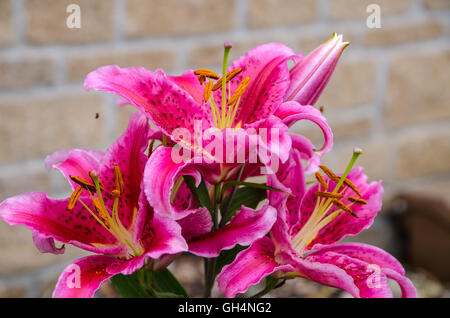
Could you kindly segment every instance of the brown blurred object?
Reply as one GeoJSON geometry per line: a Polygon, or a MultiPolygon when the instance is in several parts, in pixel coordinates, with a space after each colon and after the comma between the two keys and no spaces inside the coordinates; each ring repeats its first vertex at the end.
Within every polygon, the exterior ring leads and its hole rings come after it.
{"type": "Polygon", "coordinates": [[[405,261],[411,266],[415,268],[423,268],[431,273],[443,282],[450,282],[450,205],[448,200],[419,193],[412,194],[401,194],[394,199],[394,211],[399,213],[399,224],[403,231],[405,242],[405,261]]]}

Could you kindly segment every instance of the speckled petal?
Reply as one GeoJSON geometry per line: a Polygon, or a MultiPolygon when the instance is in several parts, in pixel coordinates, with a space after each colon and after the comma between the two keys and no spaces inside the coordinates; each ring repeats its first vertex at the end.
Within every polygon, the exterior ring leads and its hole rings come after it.
{"type": "Polygon", "coordinates": [[[359,259],[367,263],[376,264],[383,268],[387,268],[393,270],[397,272],[401,275],[405,275],[405,271],[403,267],[397,259],[385,251],[375,246],[370,245],[361,243],[340,243],[342,244],[324,245],[316,245],[315,248],[319,249],[323,252],[329,251],[347,255],[348,256],[354,258],[359,259]]]}
{"type": "Polygon", "coordinates": [[[149,204],[144,193],[142,193],[140,200],[139,218],[137,218],[137,221],[134,238],[143,246],[145,251],[144,255],[153,259],[157,259],[166,254],[176,254],[182,252],[187,251],[188,247],[186,242],[182,235],[182,230],[180,225],[174,220],[170,218],[156,214],[155,214],[153,209],[149,204]]]}
{"type": "Polygon", "coordinates": [[[108,266],[115,262],[115,258],[110,256],[102,255],[92,255],[77,260],[65,268],[59,278],[53,294],[53,298],[89,298],[93,297],[95,293],[102,283],[114,275],[106,270],[108,266]]]}
{"type": "Polygon", "coordinates": [[[139,197],[141,192],[141,186],[145,165],[148,159],[145,152],[148,147],[150,131],[148,121],[145,115],[141,112],[136,112],[131,115],[127,129],[107,150],[103,158],[98,172],[105,188],[103,197],[106,206],[112,210],[114,199],[110,194],[116,187],[114,173],[114,165],[118,166],[122,175],[124,186],[124,192],[121,194],[118,205],[119,219],[126,228],[130,228],[133,218],[134,210],[138,208],[139,197]]]}
{"type": "Polygon", "coordinates": [[[320,283],[345,290],[355,297],[368,298],[389,298],[393,296],[385,274],[380,269],[377,265],[367,263],[350,257],[345,255],[328,251],[322,252],[320,250],[307,256],[304,260],[298,258],[297,265],[297,270],[304,275],[313,280],[320,283]]]}
{"type": "Polygon", "coordinates": [[[336,244],[328,246],[316,244],[315,248],[320,250],[320,252],[333,252],[346,255],[354,259],[357,259],[373,265],[379,266],[379,270],[384,273],[387,277],[396,281],[399,285],[402,291],[402,297],[406,298],[417,297],[417,291],[409,279],[405,277],[405,270],[398,260],[388,253],[377,247],[371,245],[360,243],[343,243],[341,244],[336,244]]]}
{"type": "Polygon", "coordinates": [[[236,294],[245,292],[249,287],[258,283],[264,278],[279,270],[289,271],[294,269],[288,265],[279,265],[274,258],[274,244],[269,238],[264,237],[253,242],[249,248],[239,253],[231,264],[224,266],[217,278],[218,286],[220,292],[224,293],[226,297],[230,298],[235,296],[236,294]]]}
{"type": "Polygon", "coordinates": [[[86,90],[93,89],[105,91],[121,96],[122,104],[124,99],[128,100],[130,104],[134,105],[148,114],[155,125],[163,131],[167,136],[171,136],[174,130],[181,127],[185,128],[192,133],[194,132],[194,120],[202,121],[202,127],[206,129],[212,126],[209,109],[197,103],[191,95],[167,77],[165,73],[161,70],[157,70],[153,72],[141,67],[123,68],[113,65],[102,67],[92,72],[86,77],[84,86],[86,90]]]}
{"type": "MultiPolygon", "coordinates": [[[[60,200],[48,198],[46,194],[41,192],[34,192],[16,196],[5,200],[0,205],[0,215],[9,225],[23,225],[36,232],[42,237],[53,238],[63,243],[71,244],[92,252],[110,254],[120,254],[124,251],[122,246],[117,246],[117,239],[98,223],[81,204],[77,204],[72,211],[67,209],[68,200],[60,200]],[[93,243],[103,244],[105,247],[93,247],[93,243]]],[[[81,197],[86,204],[90,204],[90,197],[81,197]]]]}

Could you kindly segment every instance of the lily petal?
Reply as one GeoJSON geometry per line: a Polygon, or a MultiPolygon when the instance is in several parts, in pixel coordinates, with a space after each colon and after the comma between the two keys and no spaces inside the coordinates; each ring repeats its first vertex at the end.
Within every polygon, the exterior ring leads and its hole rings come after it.
{"type": "Polygon", "coordinates": [[[53,238],[42,235],[38,232],[33,230],[32,235],[33,241],[38,250],[42,253],[62,254],[65,252],[65,248],[63,245],[61,248],[57,248],[55,244],[55,242],[53,238]]]}
{"type": "Polygon", "coordinates": [[[183,237],[187,240],[189,240],[192,238],[200,236],[210,232],[213,224],[210,212],[205,208],[199,208],[197,211],[178,221],[178,222],[182,228],[183,237]]]}
{"type": "Polygon", "coordinates": [[[372,264],[380,267],[380,269],[387,277],[397,281],[402,291],[402,297],[407,298],[413,298],[417,297],[417,291],[409,279],[405,277],[405,270],[398,260],[390,254],[379,248],[371,245],[359,243],[343,243],[327,246],[321,246],[318,244],[314,247],[317,248],[322,252],[327,252],[329,251],[346,255],[352,258],[361,260],[369,264],[372,264]]]}
{"type": "MultiPolygon", "coordinates": [[[[115,65],[102,67],[92,72],[86,77],[84,86],[86,90],[93,89],[105,91],[122,96],[121,103],[126,99],[131,104],[146,112],[156,126],[164,132],[167,136],[171,136],[173,131],[178,128],[182,127],[188,129],[192,134],[194,131],[194,121],[201,121],[204,130],[212,126],[209,110],[196,102],[192,96],[179,86],[168,78],[162,70],[157,70],[153,72],[141,67],[125,68],[121,68],[115,65]]],[[[176,142],[180,140],[173,140],[176,142]]]]}
{"type": "Polygon", "coordinates": [[[301,156],[299,152],[293,150],[288,162],[282,165],[277,174],[269,176],[268,183],[269,185],[286,192],[286,193],[271,191],[268,192],[269,203],[273,206],[279,207],[279,210],[286,211],[285,215],[278,215],[283,217],[284,221],[290,227],[298,222],[299,214],[298,212],[300,204],[306,191],[306,183],[304,173],[304,169],[301,160],[301,156]]]}
{"type": "Polygon", "coordinates": [[[397,272],[390,269],[383,269],[382,271],[386,276],[387,277],[394,280],[399,284],[402,294],[402,298],[417,298],[418,296],[417,290],[409,279],[403,275],[402,275],[397,272]]]}
{"type": "Polygon", "coordinates": [[[352,258],[346,255],[327,251],[318,251],[307,256],[304,260],[298,258],[297,265],[297,269],[300,273],[317,282],[327,285],[345,290],[355,297],[370,298],[392,298],[392,293],[385,274],[377,267],[357,259],[352,258]]]}
{"type": "Polygon", "coordinates": [[[145,220],[141,217],[142,231],[136,237],[143,244],[145,251],[145,255],[153,259],[157,259],[166,254],[176,254],[182,252],[187,251],[188,247],[186,242],[182,235],[182,230],[180,225],[174,220],[170,218],[156,214],[147,201],[144,193],[142,192],[140,202],[140,211],[145,211],[145,220]]]}
{"type": "MultiPolygon", "coordinates": [[[[73,210],[67,210],[68,200],[60,200],[48,198],[46,194],[41,192],[34,192],[20,195],[7,199],[0,204],[0,215],[9,225],[23,225],[38,233],[40,238],[44,237],[53,238],[63,243],[72,244],[83,249],[97,253],[120,255],[123,251],[123,247],[115,245],[118,240],[113,236],[104,228],[80,205],[76,205],[73,210]],[[95,246],[94,244],[102,244],[102,247],[95,246]]],[[[90,204],[90,197],[84,197],[86,204],[90,204]]],[[[38,243],[38,248],[42,248],[42,242],[39,238],[38,243]]]]}
{"type": "Polygon", "coordinates": [[[144,190],[150,205],[154,208],[156,213],[179,220],[198,210],[194,209],[179,209],[171,203],[172,191],[180,178],[185,175],[193,176],[198,187],[202,179],[200,172],[192,161],[176,163],[172,160],[172,147],[158,147],[148,160],[144,174],[144,190]]]}
{"type": "Polygon", "coordinates": [[[88,298],[93,297],[95,293],[102,283],[114,275],[106,270],[108,266],[115,262],[115,258],[110,256],[102,255],[92,255],[77,260],[68,266],[62,273],[59,278],[55,289],[53,293],[53,298],[88,298]]]}
{"type": "Polygon", "coordinates": [[[272,228],[270,234],[276,246],[276,254],[280,251],[290,251],[293,255],[297,254],[291,245],[290,229],[298,223],[300,214],[299,209],[302,200],[306,189],[306,183],[304,175],[303,166],[300,160],[300,154],[293,149],[288,162],[282,165],[280,170],[274,175],[268,177],[268,185],[284,191],[287,193],[268,191],[269,202],[272,206],[277,207],[277,220],[275,224],[272,228]],[[292,195],[285,194],[290,192],[292,195]]]}
{"type": "Polygon", "coordinates": [[[282,119],[285,125],[290,126],[294,123],[300,120],[308,120],[318,125],[322,131],[324,136],[324,143],[321,148],[316,152],[319,154],[323,154],[328,152],[332,149],[333,145],[333,134],[331,129],[327,123],[326,118],[322,115],[320,111],[316,109],[312,106],[303,106],[298,103],[293,101],[282,103],[276,112],[275,115],[282,119]]]}
{"type": "Polygon", "coordinates": [[[98,172],[100,161],[104,155],[103,152],[86,149],[69,149],[71,150],[58,151],[49,156],[45,160],[45,165],[47,170],[56,169],[60,171],[69,181],[73,189],[77,188],[79,185],[75,183],[70,179],[70,175],[77,176],[86,180],[90,180],[89,172],[94,170],[98,172]]]}
{"type": "Polygon", "coordinates": [[[190,239],[188,243],[190,252],[196,255],[204,257],[217,257],[222,250],[227,250],[232,248],[238,244],[244,246],[250,245],[255,240],[262,237],[269,232],[276,219],[276,210],[268,204],[266,204],[258,210],[256,210],[243,206],[230,221],[228,224],[221,228],[206,234],[190,239]]]}
{"type": "Polygon", "coordinates": [[[227,298],[234,297],[236,294],[245,292],[249,287],[258,283],[264,278],[279,270],[288,271],[293,271],[294,269],[288,265],[279,265],[274,259],[274,244],[269,238],[264,237],[253,242],[249,248],[244,250],[239,253],[231,264],[224,266],[221,272],[217,277],[218,287],[220,292],[224,293],[227,298]]]}
{"type": "MultiPolygon", "coordinates": [[[[135,112],[130,117],[127,129],[106,151],[101,163],[99,175],[103,182],[105,188],[105,192],[110,193],[116,188],[115,179],[114,166],[118,166],[121,173],[124,185],[118,204],[119,217],[121,222],[126,228],[130,227],[135,213],[135,209],[138,209],[139,196],[141,192],[141,181],[148,158],[145,153],[148,146],[150,131],[148,120],[143,112],[135,112]]],[[[114,201],[114,197],[108,195],[103,198],[106,205],[112,208],[114,201]]]]}
{"type": "Polygon", "coordinates": [[[182,89],[189,93],[192,98],[200,105],[203,103],[204,95],[204,87],[200,83],[197,76],[195,75],[193,70],[189,70],[185,72],[180,76],[167,76],[171,81],[175,83],[182,89]]]}
{"type": "MultiPolygon", "coordinates": [[[[289,150],[291,149],[292,143],[291,139],[288,133],[288,127],[280,119],[270,114],[267,118],[246,126],[246,128],[250,128],[255,129],[258,133],[258,154],[261,161],[266,164],[267,168],[269,169],[273,166],[278,169],[279,163],[275,163],[270,161],[266,163],[265,160],[265,155],[270,156],[270,159],[279,161],[283,163],[287,161],[289,156],[289,150]]],[[[273,168],[273,173],[277,171],[273,168]]]]}
{"type": "Polygon", "coordinates": [[[395,271],[401,275],[405,275],[405,271],[403,267],[397,259],[385,251],[375,246],[370,245],[361,243],[341,243],[327,246],[325,245],[316,245],[315,248],[319,249],[323,252],[329,251],[346,255],[353,258],[359,259],[367,263],[380,265],[380,267],[389,269],[395,271]]]}
{"type": "Polygon", "coordinates": [[[320,155],[314,151],[315,148],[311,141],[305,137],[301,135],[295,134],[289,134],[292,142],[292,146],[300,155],[302,159],[307,161],[307,165],[304,169],[304,173],[307,174],[312,173],[318,170],[318,167],[320,163],[320,155]]]}

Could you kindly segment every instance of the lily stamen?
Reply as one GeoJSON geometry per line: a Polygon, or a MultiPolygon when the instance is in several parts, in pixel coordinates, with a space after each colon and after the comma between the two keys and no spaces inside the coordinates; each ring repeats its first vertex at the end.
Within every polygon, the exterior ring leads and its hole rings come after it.
{"type": "Polygon", "coordinates": [[[212,81],[208,81],[205,86],[204,91],[204,100],[206,103],[209,99],[212,93],[212,89],[213,83],[212,81]]]}
{"type": "Polygon", "coordinates": [[[367,201],[361,198],[359,198],[349,197],[348,199],[350,202],[364,205],[367,204],[367,201]]]}
{"type": "Polygon", "coordinates": [[[342,202],[336,199],[334,199],[330,202],[334,205],[338,207],[344,211],[348,213],[357,218],[359,217],[348,207],[342,202]]]}
{"type": "Polygon", "coordinates": [[[200,75],[199,74],[198,79],[201,85],[203,85],[206,80],[206,76],[202,75],[200,75]]]}
{"type": "Polygon", "coordinates": [[[344,193],[347,187],[357,189],[352,182],[347,179],[349,173],[362,151],[358,149],[355,149],[349,164],[343,174],[339,177],[330,169],[323,165],[319,166],[323,172],[327,175],[330,180],[336,183],[332,192],[330,192],[328,184],[318,171],[315,175],[318,182],[318,189],[315,193],[317,199],[315,207],[311,215],[302,228],[292,239],[292,243],[296,250],[302,255],[319,232],[323,228],[337,217],[343,212],[348,213],[358,219],[358,215],[349,207],[354,203],[363,204],[367,202],[363,199],[351,197],[344,193]],[[338,199],[347,199],[352,203],[348,205],[338,199]],[[338,210],[331,211],[334,206],[338,210]]]}
{"type": "Polygon", "coordinates": [[[104,206],[100,203],[100,200],[96,197],[93,198],[94,207],[99,217],[108,229],[112,228],[108,220],[109,218],[109,214],[106,210],[104,206]]]}
{"type": "Polygon", "coordinates": [[[325,181],[323,177],[320,173],[321,172],[316,172],[315,175],[316,178],[319,183],[324,189],[326,191],[328,191],[328,185],[325,181]]]}
{"type": "Polygon", "coordinates": [[[215,80],[219,79],[219,75],[217,75],[214,71],[207,69],[196,69],[198,70],[194,71],[194,74],[198,76],[204,76],[206,78],[210,78],[215,80]]]}
{"type": "Polygon", "coordinates": [[[317,195],[315,196],[322,197],[337,199],[343,198],[343,194],[337,193],[335,193],[327,192],[318,191],[314,193],[317,195]]]}
{"type": "Polygon", "coordinates": [[[346,179],[345,178],[344,183],[345,185],[353,190],[357,195],[361,197],[361,193],[360,192],[357,188],[350,180],[346,179]]]}
{"type": "MultiPolygon", "coordinates": [[[[231,80],[233,79],[242,72],[242,68],[237,68],[232,70],[227,73],[227,63],[229,54],[231,47],[231,43],[225,43],[224,48],[224,54],[222,72],[222,77],[219,77],[215,72],[208,69],[198,69],[193,72],[197,76],[202,86],[206,82],[204,86],[203,98],[204,102],[209,102],[213,119],[214,125],[216,128],[223,129],[228,127],[232,127],[240,102],[242,96],[245,92],[250,82],[250,77],[245,77],[238,86],[233,94],[231,91],[231,80]],[[221,88],[222,89],[221,104],[217,104],[214,98],[213,92],[221,88]],[[218,81],[215,82],[211,81],[206,81],[207,77],[218,81]]],[[[238,123],[234,128],[239,128],[242,123],[238,123]]]]}
{"type": "Polygon", "coordinates": [[[83,189],[82,187],[79,187],[75,189],[71,196],[69,200],[68,207],[69,210],[71,210],[73,209],[75,205],[82,193],[83,189]]]}
{"type": "Polygon", "coordinates": [[[339,182],[339,180],[340,178],[333,173],[332,170],[327,167],[323,165],[319,165],[319,167],[329,178],[335,182],[339,182]]]}
{"type": "Polygon", "coordinates": [[[111,192],[111,196],[115,198],[120,198],[121,194],[121,192],[119,190],[115,189],[112,191],[111,192]]]}
{"type": "MultiPolygon", "coordinates": [[[[230,71],[226,74],[226,83],[228,83],[236,76],[240,73],[242,72],[242,70],[241,68],[237,68],[230,71]]],[[[221,78],[217,80],[213,87],[213,91],[215,91],[222,87],[222,78],[221,78]]]]}
{"type": "Polygon", "coordinates": [[[115,165],[114,168],[114,177],[116,188],[120,193],[123,193],[124,191],[124,184],[122,175],[120,169],[118,165],[115,165]]]}
{"type": "Polygon", "coordinates": [[[249,77],[245,77],[240,84],[230,99],[228,100],[227,105],[231,105],[235,103],[239,97],[241,97],[244,93],[250,82],[250,78],[249,77]]]}
{"type": "Polygon", "coordinates": [[[71,175],[69,176],[71,180],[79,185],[84,189],[90,192],[95,192],[95,187],[92,183],[87,180],[76,176],[71,175]]]}

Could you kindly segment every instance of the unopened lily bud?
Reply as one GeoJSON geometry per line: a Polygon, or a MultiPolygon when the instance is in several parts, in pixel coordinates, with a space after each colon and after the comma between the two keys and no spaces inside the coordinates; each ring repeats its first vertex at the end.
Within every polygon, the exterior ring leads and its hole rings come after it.
{"type": "Polygon", "coordinates": [[[290,71],[291,82],[285,100],[288,101],[292,100],[304,105],[314,105],[332,74],[344,49],[350,43],[342,41],[342,35],[333,34],[332,38],[318,47],[298,62],[290,71]]]}

